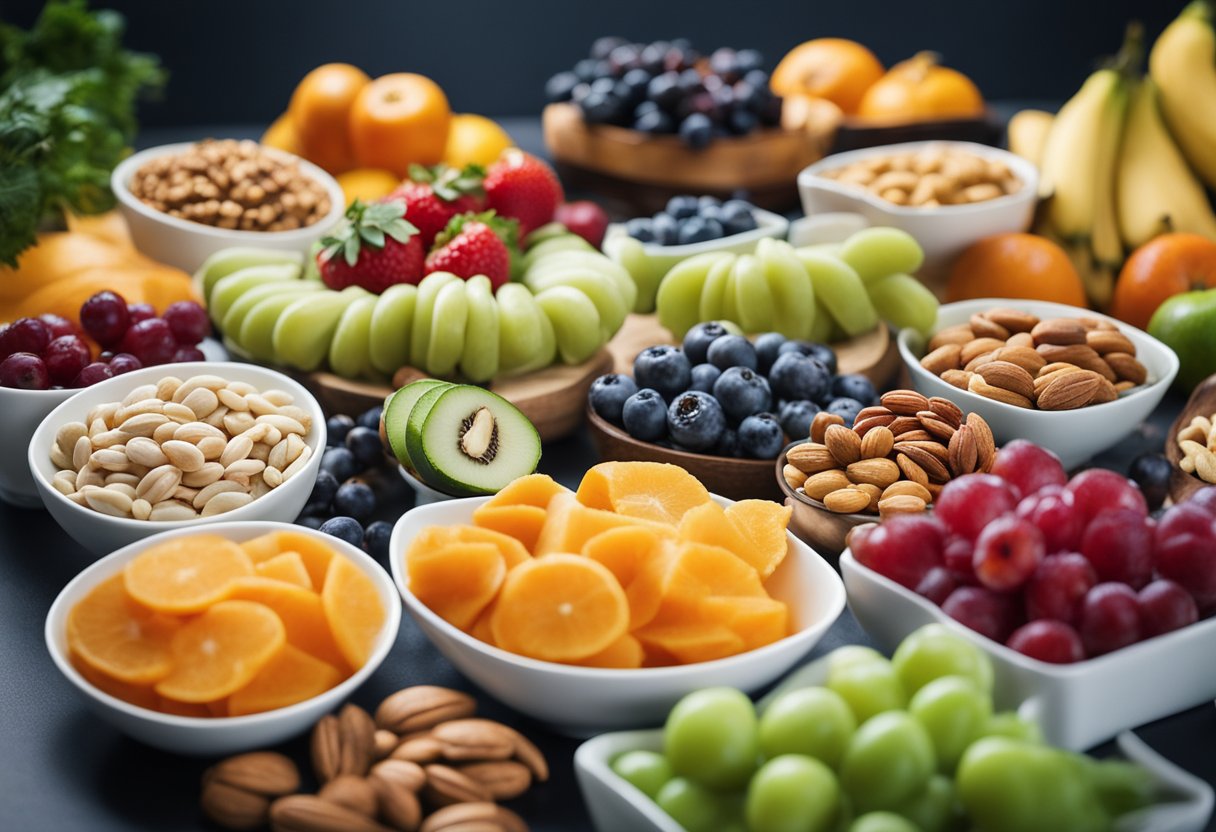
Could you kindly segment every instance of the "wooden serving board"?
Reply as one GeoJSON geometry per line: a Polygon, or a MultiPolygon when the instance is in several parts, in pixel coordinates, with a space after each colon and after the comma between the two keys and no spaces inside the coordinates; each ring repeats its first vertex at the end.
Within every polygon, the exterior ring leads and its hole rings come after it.
{"type": "Polygon", "coordinates": [[[1170,496],[1174,503],[1180,503],[1186,500],[1196,491],[1208,484],[1195,475],[1183,471],[1179,466],[1183,456],[1176,440],[1177,433],[1190,424],[1195,415],[1210,418],[1216,413],[1216,375],[1213,375],[1200,384],[1193,392],[1187,403],[1171,427],[1166,438],[1165,455],[1173,467],[1169,488],[1170,496]]]}

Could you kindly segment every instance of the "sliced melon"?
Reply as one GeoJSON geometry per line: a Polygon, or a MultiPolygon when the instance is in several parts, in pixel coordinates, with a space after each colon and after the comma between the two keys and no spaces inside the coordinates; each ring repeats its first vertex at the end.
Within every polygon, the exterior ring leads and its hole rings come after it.
{"type": "Polygon", "coordinates": [[[390,396],[385,404],[383,415],[386,435],[390,446],[399,462],[407,467],[414,468],[407,451],[406,434],[408,419],[415,404],[423,394],[436,387],[453,386],[449,383],[434,379],[421,379],[405,386],[390,396]]]}

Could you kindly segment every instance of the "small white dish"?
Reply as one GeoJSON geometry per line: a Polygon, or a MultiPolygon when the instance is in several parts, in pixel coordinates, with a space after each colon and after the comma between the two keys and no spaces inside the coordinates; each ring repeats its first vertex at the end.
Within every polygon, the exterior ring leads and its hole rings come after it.
{"type": "Polygon", "coordinates": [[[414,472],[402,465],[398,464],[397,468],[401,477],[415,494],[415,506],[421,506],[459,498],[431,487],[418,478],[414,472]]]}
{"type": "Polygon", "coordinates": [[[25,508],[41,508],[43,504],[28,462],[28,450],[35,431],[48,414],[81,390],[77,389],[49,390],[28,390],[0,387],[0,411],[5,414],[4,442],[0,442],[0,500],[25,508]]]}
{"type": "MultiPolygon", "coordinates": [[[[695,689],[726,684],[752,692],[768,684],[790,669],[816,644],[844,608],[844,588],[837,573],[807,545],[788,534],[789,554],[765,584],[773,596],[790,605],[795,632],[780,641],[752,651],[719,660],[674,667],[631,669],[586,668],[531,659],[491,646],[456,628],[421,603],[410,591],[403,558],[412,540],[426,527],[470,523],[473,511],[490,497],[447,500],[413,509],[396,522],[390,544],[391,571],[406,607],[426,636],[455,667],[490,694],[509,706],[568,735],[587,736],[603,730],[660,724],[675,701],[695,689]]],[[[730,505],[730,500],[714,497],[722,505],[730,505]]]]}
{"type": "Polygon", "coordinates": [[[45,640],[52,659],[62,674],[85,695],[88,705],[98,716],[122,732],[148,745],[178,754],[221,756],[269,746],[308,730],[318,719],[352,694],[382,664],[396,640],[402,614],[391,579],[370,556],[346,542],[304,527],[272,522],[232,522],[177,529],[131,544],[93,563],[69,582],[52,604],[45,623],[45,640]],[[186,717],[157,712],[125,702],[101,691],[88,682],[70,662],[67,640],[67,619],[71,609],[97,585],[119,573],[125,565],[150,546],[166,540],[205,532],[218,534],[237,542],[285,529],[322,539],[374,581],[387,617],[369,660],[349,678],[314,698],[281,709],[246,716],[215,718],[186,717]]]}
{"type": "Polygon", "coordinates": [[[245,520],[265,520],[291,523],[299,515],[311,493],[326,444],[325,416],[320,405],[306,388],[281,372],[250,364],[231,362],[188,362],[147,367],[109,379],[81,390],[50,412],[42,421],[24,451],[26,464],[43,503],[60,526],[84,548],[99,555],[122,547],[159,532],[182,528],[200,529],[218,523],[245,520]],[[120,401],[134,388],[172,375],[183,380],[201,374],[215,374],[233,381],[247,382],[260,390],[280,389],[292,394],[295,404],[308,412],[312,419],[311,429],[303,439],[313,452],[303,470],[270,492],[233,511],[204,518],[172,522],[113,517],[76,504],[51,486],[57,469],[49,457],[58,429],[68,422],[83,421],[90,409],[100,404],[120,401]]]}
{"type": "Polygon", "coordinates": [[[1163,398],[1179,369],[1179,358],[1169,347],[1150,335],[1125,323],[1093,311],[1056,303],[1018,299],[977,299],[941,305],[934,331],[968,321],[973,314],[997,307],[1011,307],[1031,313],[1041,318],[1087,316],[1111,322],[1135,344],[1138,359],[1148,370],[1148,381],[1122,395],[1115,401],[1068,411],[1044,411],[1019,407],[990,399],[949,384],[920,366],[927,339],[915,330],[905,329],[898,335],[898,348],[916,389],[924,395],[944,397],[956,403],[966,412],[978,412],[990,425],[998,446],[1017,438],[1027,439],[1051,450],[1059,456],[1065,468],[1071,470],[1107,448],[1112,447],[1142,424],[1163,398]]]}
{"type": "Polygon", "coordinates": [[[839,561],[848,596],[848,605],[863,628],[882,647],[891,651],[910,633],[931,621],[943,624],[969,640],[990,657],[995,673],[995,705],[1000,709],[1018,708],[1020,715],[1037,723],[1049,743],[1074,750],[1088,749],[1124,731],[1216,698],[1216,666],[1210,659],[1216,647],[1216,617],[1083,662],[1063,666],[1038,661],[997,643],[956,622],[938,606],[863,565],[846,549],[839,561]]]}
{"type": "Polygon", "coordinates": [[[237,246],[244,246],[304,252],[331,229],[343,215],[346,205],[345,196],[336,179],[324,170],[308,161],[276,149],[263,147],[265,152],[296,163],[302,172],[322,185],[330,198],[331,208],[326,216],[311,225],[296,230],[267,232],[225,229],[174,217],[146,205],[133,195],[129,186],[137,170],[148,162],[159,157],[179,154],[193,147],[195,142],[183,142],[146,149],[127,158],[113,170],[111,184],[136,249],[153,259],[193,274],[208,256],[222,249],[237,246]]]}

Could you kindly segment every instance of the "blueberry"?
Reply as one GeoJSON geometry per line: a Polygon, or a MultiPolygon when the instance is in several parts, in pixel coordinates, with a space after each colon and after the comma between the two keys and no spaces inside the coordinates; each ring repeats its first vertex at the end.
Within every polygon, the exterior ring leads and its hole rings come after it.
{"type": "Polygon", "coordinates": [[[711,321],[698,324],[688,330],[683,339],[683,349],[689,360],[695,364],[701,364],[707,362],[707,351],[710,344],[715,340],[729,333],[722,324],[716,321],[711,321]]]}
{"type": "Polygon", "coordinates": [[[777,417],[770,413],[760,413],[748,417],[741,422],[738,431],[738,439],[740,450],[747,456],[760,459],[773,459],[779,454],[784,444],[784,435],[777,417]]]}
{"type": "Polygon", "coordinates": [[[667,111],[674,108],[681,98],[681,92],[679,84],[679,76],[677,72],[672,71],[663,73],[652,78],[648,85],[647,92],[648,98],[667,111]]]}
{"type": "Polygon", "coordinates": [[[858,414],[866,405],[855,399],[847,397],[840,397],[832,400],[825,409],[829,413],[833,413],[841,416],[844,421],[846,427],[852,427],[858,414]]]}
{"type": "Polygon", "coordinates": [[[589,392],[589,403],[596,414],[614,424],[622,425],[622,409],[626,400],[638,391],[638,386],[630,376],[614,373],[601,376],[592,383],[589,392]]]}
{"type": "Polygon", "coordinates": [[[668,246],[676,244],[678,239],[678,222],[670,215],[662,212],[655,215],[652,221],[654,240],[661,245],[668,246]]]}
{"type": "Polygon", "coordinates": [[[364,469],[376,466],[384,458],[384,451],[378,430],[362,426],[356,426],[347,435],[345,444],[355,457],[356,462],[362,465],[364,469]]]}
{"type": "Polygon", "coordinates": [[[631,103],[636,104],[644,98],[652,75],[643,68],[636,68],[628,71],[622,76],[618,89],[627,92],[625,96],[631,103]]]}
{"type": "Polygon", "coordinates": [[[704,242],[720,239],[723,235],[721,223],[713,219],[707,219],[701,216],[695,216],[685,220],[680,224],[678,236],[678,244],[683,245],[704,242]]]}
{"type": "Polygon", "coordinates": [[[712,452],[716,455],[726,457],[738,457],[740,454],[738,435],[735,430],[728,428],[723,431],[718,443],[714,447],[712,452]]]}
{"type": "Polygon", "coordinates": [[[698,209],[704,217],[706,209],[719,209],[722,204],[721,200],[716,197],[709,195],[704,195],[698,198],[698,209]]]}
{"type": "Polygon", "coordinates": [[[759,69],[753,69],[745,72],[742,80],[758,90],[768,90],[769,86],[769,74],[759,69]]]}
{"type": "Polygon", "coordinates": [[[701,149],[708,146],[713,137],[713,125],[708,116],[701,113],[692,113],[681,122],[678,130],[681,140],[689,147],[693,149],[701,149]]]}
{"type": "Polygon", "coordinates": [[[631,219],[626,222],[625,229],[627,234],[635,239],[645,243],[655,241],[655,235],[651,218],[640,217],[631,219]]]}
{"type": "Polygon", "coordinates": [[[658,109],[636,116],[632,129],[651,134],[667,134],[675,131],[675,123],[671,116],[658,109]]]}
{"type": "Polygon", "coordinates": [[[877,402],[877,392],[872,382],[865,375],[855,374],[844,374],[836,377],[832,382],[831,391],[833,398],[850,398],[858,401],[867,406],[877,402]]]}
{"type": "Polygon", "coordinates": [[[382,416],[383,410],[383,406],[375,406],[365,411],[358,416],[356,420],[356,425],[369,428],[378,431],[382,416]]]}
{"type": "Polygon", "coordinates": [[[337,538],[357,547],[361,547],[364,539],[364,529],[357,519],[347,516],[337,516],[327,520],[319,526],[319,531],[337,538]]]}
{"type": "Polygon", "coordinates": [[[355,422],[350,416],[343,414],[339,414],[329,417],[326,422],[327,442],[328,446],[337,446],[343,444],[347,433],[355,426],[355,422]]]}
{"type": "Polygon", "coordinates": [[[364,535],[364,545],[369,554],[378,560],[383,562],[387,561],[389,553],[389,544],[393,527],[392,523],[383,520],[373,522],[367,526],[364,535]]]}
{"type": "Polygon", "coordinates": [[[690,391],[682,394],[670,404],[667,414],[668,430],[673,440],[686,448],[696,452],[704,452],[715,446],[726,428],[726,419],[719,403],[713,396],[699,391],[690,391]]]}
{"type": "Polygon", "coordinates": [[[724,221],[732,227],[738,229],[732,232],[737,233],[755,228],[754,206],[744,200],[738,199],[732,199],[725,202],[722,206],[722,214],[724,221]]]}
{"type": "Polygon", "coordinates": [[[312,515],[304,515],[297,518],[295,524],[318,531],[325,521],[324,518],[312,515]]]}
{"type": "Polygon", "coordinates": [[[653,389],[644,388],[628,398],[623,405],[623,422],[626,432],[635,439],[652,442],[664,438],[667,433],[667,406],[661,395],[653,389]]]}
{"type": "Polygon", "coordinates": [[[769,372],[768,378],[774,393],[780,398],[791,400],[816,400],[830,389],[831,374],[827,367],[817,359],[795,352],[787,352],[778,356],[769,372]]]}
{"type": "Polygon", "coordinates": [[[679,77],[679,84],[681,91],[685,97],[690,96],[705,89],[701,73],[696,69],[691,67],[680,72],[679,77]]]}
{"type": "Polygon", "coordinates": [[[713,341],[710,345],[707,352],[708,362],[724,370],[737,366],[757,370],[758,363],[756,351],[751,342],[742,336],[728,334],[713,341]]]}
{"type": "Polygon", "coordinates": [[[696,215],[698,211],[698,202],[696,197],[685,195],[678,195],[670,198],[666,206],[665,212],[675,219],[685,219],[696,215]]]}
{"type": "Polygon", "coordinates": [[[585,121],[590,124],[604,124],[613,122],[619,118],[624,109],[624,101],[612,92],[601,92],[593,90],[577,103],[585,121]]]}
{"type": "Polygon", "coordinates": [[[600,63],[596,58],[587,58],[579,61],[575,64],[573,71],[580,81],[585,82],[590,82],[599,77],[600,63]]]}
{"type": "Polygon", "coordinates": [[[343,483],[338,489],[333,499],[333,507],[335,512],[353,517],[359,520],[365,520],[374,513],[376,506],[375,494],[369,485],[363,482],[354,481],[343,483]]]}
{"type": "Polygon", "coordinates": [[[805,400],[797,400],[785,403],[779,410],[779,418],[782,428],[789,437],[796,439],[810,436],[811,424],[816,414],[820,412],[820,407],[813,402],[805,400]]]}
{"type": "Polygon", "coordinates": [[[758,367],[759,372],[767,374],[778,355],[781,347],[786,343],[786,338],[779,332],[767,332],[756,336],[753,342],[757,355],[758,367]]]}
{"type": "Polygon", "coordinates": [[[803,340],[789,340],[779,348],[779,354],[794,353],[806,356],[813,356],[814,344],[811,342],[803,340]]]}
{"type": "Polygon", "coordinates": [[[713,387],[713,394],[718,400],[726,417],[735,422],[739,422],[754,414],[767,410],[771,403],[771,391],[767,380],[756,372],[746,367],[735,366],[725,370],[713,387]]]}
{"type": "MultiPolygon", "coordinates": [[[[742,136],[752,132],[759,126],[759,119],[755,114],[745,109],[733,109],[728,117],[727,124],[731,133],[742,136]]],[[[742,227],[736,230],[732,230],[731,233],[740,233],[751,228],[742,227]]],[[[751,226],[755,227],[754,217],[751,221],[751,226]]]]}
{"type": "Polygon", "coordinates": [[[703,363],[694,366],[691,371],[691,380],[690,389],[708,393],[712,393],[714,384],[723,373],[719,368],[707,363],[703,363]]]}
{"type": "Polygon", "coordinates": [[[333,499],[339,487],[339,483],[335,476],[323,467],[318,473],[310,497],[304,509],[306,513],[328,513],[333,499]]]}
{"type": "Polygon", "coordinates": [[[810,355],[823,363],[834,376],[838,371],[838,366],[836,353],[827,345],[820,343],[812,343],[810,355]]]}
{"type": "Polygon", "coordinates": [[[737,72],[745,74],[752,71],[759,71],[764,62],[763,55],[758,50],[752,49],[741,49],[736,52],[735,57],[735,68],[737,72]]]}
{"type": "Polygon", "coordinates": [[[643,100],[634,107],[633,114],[635,119],[652,112],[662,112],[658,104],[650,100],[643,100]]]}
{"type": "Polygon", "coordinates": [[[611,77],[600,77],[590,82],[590,91],[593,93],[598,93],[606,95],[615,95],[617,81],[611,77]]]}
{"type": "Polygon", "coordinates": [[[628,43],[625,38],[617,36],[603,36],[596,39],[591,46],[590,54],[593,59],[598,60],[606,59],[611,54],[613,50],[628,43]]]}
{"type": "Polygon", "coordinates": [[[656,390],[668,401],[689,388],[691,381],[691,364],[681,349],[673,346],[657,345],[643,350],[636,358],[634,364],[634,378],[639,388],[648,387],[656,390]]]}
{"type": "Polygon", "coordinates": [[[545,87],[546,98],[551,103],[563,102],[571,99],[573,90],[580,82],[579,76],[572,72],[566,71],[557,73],[548,80],[545,87]]]}
{"type": "Polygon", "coordinates": [[[328,471],[337,480],[341,482],[354,476],[360,471],[358,464],[352,452],[344,446],[328,448],[324,453],[320,465],[321,470],[328,471]]]}
{"type": "Polygon", "coordinates": [[[1128,476],[1137,484],[1144,495],[1150,511],[1154,511],[1161,507],[1168,494],[1168,488],[1172,473],[1172,466],[1165,457],[1157,453],[1145,453],[1135,458],[1130,465],[1128,476]]]}

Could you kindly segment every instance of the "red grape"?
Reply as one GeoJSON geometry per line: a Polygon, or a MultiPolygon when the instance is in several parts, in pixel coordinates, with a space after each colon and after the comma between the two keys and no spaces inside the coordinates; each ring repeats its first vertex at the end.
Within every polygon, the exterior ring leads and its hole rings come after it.
{"type": "Polygon", "coordinates": [[[990,522],[980,534],[977,540],[974,553],[974,569],[980,583],[989,588],[1001,592],[1013,590],[1023,585],[1035,570],[1044,555],[1043,537],[1037,526],[1024,519],[1011,515],[1007,515],[990,522]]]}
{"type": "Polygon", "coordinates": [[[1075,551],[1079,548],[1083,527],[1081,517],[1075,508],[1071,493],[1057,486],[1047,486],[1037,493],[1025,498],[1017,505],[1017,515],[1026,519],[1038,527],[1043,535],[1046,553],[1075,551]]]}
{"type": "Polygon", "coordinates": [[[1216,522],[1210,514],[1200,506],[1195,505],[1192,500],[1172,507],[1163,513],[1155,529],[1155,540],[1158,545],[1171,538],[1186,533],[1194,534],[1199,536],[1216,538],[1216,522]]]}
{"type": "Polygon", "coordinates": [[[95,362],[86,365],[68,386],[75,388],[83,388],[112,377],[112,371],[108,365],[100,362],[95,362]]]}
{"type": "Polygon", "coordinates": [[[1182,533],[1164,540],[1156,548],[1156,558],[1157,570],[1161,577],[1172,580],[1180,584],[1192,595],[1201,611],[1206,613],[1216,608],[1216,546],[1210,536],[1202,536],[1190,533],[1182,533]]]}
{"type": "Polygon", "coordinates": [[[1094,567],[1100,581],[1119,581],[1137,590],[1147,584],[1152,577],[1154,541],[1154,521],[1137,511],[1126,509],[1103,511],[1091,520],[1083,536],[1080,551],[1094,567]]]}
{"type": "Polygon", "coordinates": [[[50,330],[43,321],[33,318],[21,318],[11,324],[0,332],[0,358],[16,353],[29,353],[40,356],[51,340],[50,330]]]}
{"type": "Polygon", "coordinates": [[[975,575],[973,563],[975,545],[974,541],[955,535],[950,535],[947,539],[943,551],[943,562],[959,583],[967,585],[975,585],[979,582],[975,575]]]}
{"type": "Polygon", "coordinates": [[[1116,472],[1105,469],[1091,469],[1074,476],[1065,488],[1073,495],[1075,505],[1085,527],[1099,512],[1124,508],[1138,512],[1142,515],[1147,515],[1147,503],[1142,493],[1133,481],[1116,472]]]}
{"type": "Polygon", "coordinates": [[[976,539],[984,527],[993,520],[1015,509],[1016,503],[1013,493],[1003,479],[989,474],[969,474],[955,479],[947,483],[934,503],[934,515],[944,523],[950,531],[972,540],[976,539]]]}
{"type": "Polygon", "coordinates": [[[1097,575],[1089,561],[1078,553],[1064,553],[1045,556],[1027,583],[1024,596],[1027,618],[1032,619],[1052,619],[1075,625],[1079,613],[1081,601],[1091,588],[1098,583],[1097,575]]]}
{"type": "Polygon", "coordinates": [[[179,363],[200,361],[204,361],[206,357],[202,351],[194,346],[180,346],[175,351],[170,363],[179,363]]]}
{"type": "Polygon", "coordinates": [[[197,344],[203,340],[210,331],[210,323],[206,313],[200,305],[192,301],[177,301],[166,308],[163,317],[173,332],[175,338],[180,345],[191,346],[197,344]]]}
{"type": "Polygon", "coordinates": [[[61,385],[67,385],[91,359],[91,353],[87,344],[77,335],[64,335],[51,341],[44,351],[42,356],[48,373],[53,383],[61,385]]]}
{"type": "Polygon", "coordinates": [[[40,356],[27,352],[16,352],[4,358],[0,363],[0,386],[31,390],[44,390],[49,388],[50,381],[46,366],[40,356]]]}
{"type": "Polygon", "coordinates": [[[119,353],[111,358],[108,363],[111,371],[113,375],[121,375],[142,368],[143,364],[133,355],[126,353],[119,353]]]}
{"type": "Polygon", "coordinates": [[[958,581],[948,568],[936,566],[929,569],[915,589],[916,593],[926,598],[938,606],[944,603],[946,599],[958,586],[958,581]]]}
{"type": "Polygon", "coordinates": [[[38,316],[38,319],[49,329],[51,340],[67,335],[80,335],[80,329],[73,321],[58,315],[50,313],[45,313],[38,316]]]}
{"type": "Polygon", "coordinates": [[[997,453],[990,473],[1004,479],[1014,490],[1019,498],[1033,495],[1046,485],[1066,485],[1068,477],[1058,457],[1050,451],[1024,439],[1016,439],[1003,446],[997,453]]]}
{"type": "Polygon", "coordinates": [[[942,610],[948,615],[961,623],[993,640],[1003,644],[1021,621],[1014,595],[1003,594],[981,587],[962,586],[954,590],[942,605],[942,610]]]}
{"type": "Polygon", "coordinates": [[[130,324],[130,315],[125,301],[116,292],[104,291],[91,296],[82,306],[80,312],[81,325],[92,338],[105,348],[118,343],[122,339],[130,324]]]}
{"type": "Polygon", "coordinates": [[[145,303],[139,303],[135,304],[128,304],[127,307],[131,326],[142,321],[156,317],[156,313],[155,309],[151,304],[145,303]]]}
{"type": "Polygon", "coordinates": [[[1194,600],[1188,592],[1178,583],[1165,579],[1158,579],[1144,587],[1138,594],[1143,634],[1146,638],[1176,630],[1196,622],[1198,618],[1198,610],[1194,600]]]}
{"type": "Polygon", "coordinates": [[[1200,507],[1216,517],[1216,485],[1208,485],[1194,492],[1185,505],[1200,507]]]}
{"type": "Polygon", "coordinates": [[[1074,628],[1063,622],[1052,620],[1034,620],[1017,629],[1007,641],[1007,646],[1023,654],[1044,662],[1063,664],[1078,662],[1085,658],[1082,640],[1074,628]]]}
{"type": "Polygon", "coordinates": [[[162,318],[150,318],[139,322],[130,327],[122,339],[119,351],[132,354],[145,366],[149,366],[167,363],[173,358],[177,345],[169,326],[162,318]]]}
{"type": "Polygon", "coordinates": [[[915,589],[930,568],[940,565],[944,536],[941,525],[928,516],[897,515],[874,528],[854,536],[851,543],[853,553],[859,562],[910,589],[915,589]]]}
{"type": "Polygon", "coordinates": [[[1079,630],[1087,655],[1095,656],[1111,652],[1139,641],[1141,637],[1140,606],[1135,590],[1125,584],[1116,582],[1098,583],[1083,599],[1080,615],[1079,630]]]}

